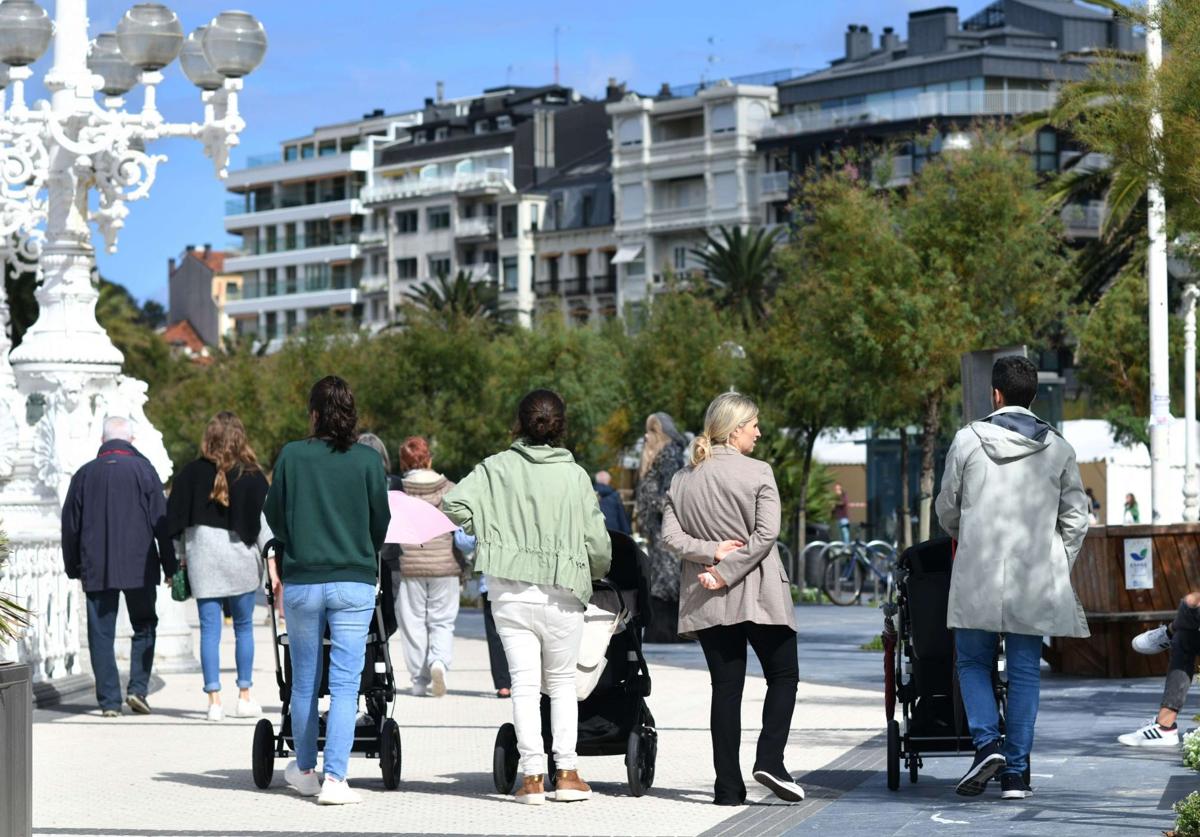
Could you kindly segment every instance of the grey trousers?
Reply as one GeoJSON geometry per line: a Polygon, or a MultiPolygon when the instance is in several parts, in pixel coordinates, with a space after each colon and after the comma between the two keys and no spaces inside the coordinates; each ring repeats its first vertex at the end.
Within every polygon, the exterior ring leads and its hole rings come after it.
{"type": "Polygon", "coordinates": [[[1197,656],[1200,652],[1200,608],[1192,607],[1181,601],[1177,615],[1171,627],[1170,661],[1161,706],[1176,712],[1182,709],[1193,677],[1195,673],[1197,656]]]}
{"type": "Polygon", "coordinates": [[[397,611],[399,631],[406,664],[414,689],[421,690],[430,685],[430,665],[438,660],[449,669],[451,664],[454,627],[459,608],[460,579],[456,576],[401,578],[397,599],[397,611]]]}

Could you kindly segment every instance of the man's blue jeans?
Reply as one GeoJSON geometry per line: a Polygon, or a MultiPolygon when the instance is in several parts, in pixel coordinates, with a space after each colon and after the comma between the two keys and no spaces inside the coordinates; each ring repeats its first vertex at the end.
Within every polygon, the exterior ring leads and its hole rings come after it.
{"type": "Polygon", "coordinates": [[[121,674],[117,669],[117,612],[121,595],[125,595],[125,609],[129,611],[129,623],[133,630],[133,640],[129,650],[129,694],[145,697],[150,688],[150,668],[154,663],[154,638],[158,628],[158,615],[153,607],[159,591],[153,587],[139,587],[132,590],[100,590],[84,594],[87,598],[88,652],[92,659],[92,673],[96,679],[96,700],[102,709],[121,709],[121,674]]]}
{"type": "Polygon", "coordinates": [[[360,582],[331,582],[314,584],[285,584],[283,596],[292,663],[291,719],[298,767],[305,772],[316,767],[319,719],[317,705],[323,665],[322,641],[328,624],[331,643],[329,677],[330,708],[327,717],[324,756],[324,773],[337,780],[345,780],[354,737],[359,687],[364,663],[366,638],[375,607],[375,586],[360,582]]]}
{"type": "MultiPolygon", "coordinates": [[[[1008,684],[1006,727],[1002,748],[1007,763],[1002,773],[1021,774],[1028,767],[1039,701],[1042,636],[1005,634],[1006,663],[1008,684]]],[[[1000,634],[970,629],[955,629],[958,672],[962,697],[974,745],[978,749],[1000,738],[998,708],[993,687],[993,672],[1000,634]]]]}
{"type": "Polygon", "coordinates": [[[233,621],[235,636],[235,656],[237,675],[236,685],[240,689],[249,689],[252,685],[252,672],[254,656],[253,616],[255,601],[255,590],[240,595],[221,598],[207,598],[197,599],[200,627],[200,653],[205,692],[219,692],[221,688],[220,667],[220,641],[223,623],[222,603],[228,600],[233,621]]]}

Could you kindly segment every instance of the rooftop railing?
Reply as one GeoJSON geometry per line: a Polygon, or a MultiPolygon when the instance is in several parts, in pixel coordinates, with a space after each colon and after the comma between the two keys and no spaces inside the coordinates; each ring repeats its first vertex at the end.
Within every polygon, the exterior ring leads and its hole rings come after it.
{"type": "Polygon", "coordinates": [[[361,197],[364,203],[378,203],[420,195],[462,191],[491,187],[502,187],[509,182],[509,172],[504,169],[487,169],[479,172],[465,172],[447,177],[417,177],[409,179],[384,181],[362,190],[361,197]]]}

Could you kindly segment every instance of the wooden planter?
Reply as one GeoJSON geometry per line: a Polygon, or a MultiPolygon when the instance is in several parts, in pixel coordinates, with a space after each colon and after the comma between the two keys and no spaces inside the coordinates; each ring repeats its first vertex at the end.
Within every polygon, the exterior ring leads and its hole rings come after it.
{"type": "Polygon", "coordinates": [[[1166,675],[1169,657],[1165,653],[1148,656],[1133,651],[1131,641],[1138,633],[1173,619],[1181,600],[1187,593],[1200,590],[1200,524],[1092,527],[1072,571],[1072,582],[1085,611],[1092,636],[1086,639],[1054,638],[1044,654],[1053,671],[1086,676],[1117,678],[1166,675]],[[1153,588],[1142,590],[1125,589],[1125,540],[1129,538],[1150,538],[1152,545],[1153,588]]]}

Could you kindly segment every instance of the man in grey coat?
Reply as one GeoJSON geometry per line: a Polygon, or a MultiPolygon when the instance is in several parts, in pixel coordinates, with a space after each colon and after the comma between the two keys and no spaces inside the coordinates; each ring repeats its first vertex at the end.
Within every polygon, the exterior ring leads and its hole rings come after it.
{"type": "Polygon", "coordinates": [[[1051,426],[1029,411],[1037,390],[1037,367],[1024,357],[1003,357],[995,362],[992,375],[994,413],[959,430],[950,448],[936,508],[940,524],[957,542],[948,609],[948,627],[954,629],[960,689],[976,751],[975,761],[956,787],[960,796],[980,795],[989,781],[999,773],[1003,799],[1022,799],[1033,793],[1022,776],[1028,765],[1039,701],[1042,636],[1088,637],[1085,615],[1071,585],[1070,572],[1088,528],[1088,504],[1072,448],[1051,426]],[[1001,740],[992,676],[1000,637],[1004,636],[1008,681],[1006,736],[1001,740]]]}

